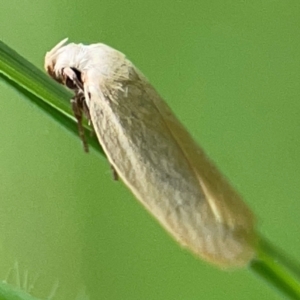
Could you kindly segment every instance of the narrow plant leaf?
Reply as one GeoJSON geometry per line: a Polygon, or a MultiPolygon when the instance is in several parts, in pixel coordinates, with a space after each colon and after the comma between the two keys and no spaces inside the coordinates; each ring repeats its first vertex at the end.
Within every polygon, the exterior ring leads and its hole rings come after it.
{"type": "MultiPolygon", "coordinates": [[[[34,103],[70,132],[78,136],[76,123],[71,110],[69,100],[72,96],[69,92],[52,80],[43,72],[37,68],[9,47],[0,41],[0,73],[0,77],[19,91],[28,99],[34,103]]],[[[294,266],[299,266],[298,262],[288,258],[286,254],[279,252],[278,249],[261,237],[261,240],[257,258],[251,263],[250,268],[255,274],[269,282],[272,287],[278,290],[284,295],[290,299],[300,299],[300,283],[289,272],[291,269],[295,274],[299,275],[299,268],[294,266]]],[[[0,282],[0,300],[34,300],[34,298],[25,298],[20,296],[11,292],[9,286],[0,282]]],[[[88,133],[86,136],[90,145],[103,154],[101,149],[95,136],[91,138],[88,133]]],[[[85,127],[89,132],[91,129],[85,123],[85,127]]]]}
{"type": "Polygon", "coordinates": [[[39,299],[32,296],[20,289],[12,286],[11,285],[4,282],[0,282],[0,300],[39,300],[39,299]]]}

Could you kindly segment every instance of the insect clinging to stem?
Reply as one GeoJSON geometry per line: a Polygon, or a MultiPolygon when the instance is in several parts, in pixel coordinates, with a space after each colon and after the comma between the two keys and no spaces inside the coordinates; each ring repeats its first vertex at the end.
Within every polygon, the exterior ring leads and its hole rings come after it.
{"type": "Polygon", "coordinates": [[[254,257],[256,237],[254,226],[255,222],[252,213],[234,190],[175,116],[171,110],[140,71],[120,52],[104,44],[88,45],[69,43],[66,38],[45,55],[45,68],[51,77],[75,92],[75,96],[71,101],[75,117],[78,119],[79,132],[86,150],[87,148],[81,124],[83,114],[90,121],[115,175],[119,177],[145,207],[180,244],[188,248],[197,255],[212,263],[221,267],[229,267],[244,266],[254,257]]]}

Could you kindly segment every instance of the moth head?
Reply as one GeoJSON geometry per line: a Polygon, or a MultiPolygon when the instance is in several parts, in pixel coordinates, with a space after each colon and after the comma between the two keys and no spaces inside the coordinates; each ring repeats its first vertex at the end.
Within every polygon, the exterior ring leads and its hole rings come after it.
{"type": "Polygon", "coordinates": [[[57,81],[62,84],[63,84],[62,75],[60,71],[56,66],[58,57],[59,57],[63,50],[68,38],[66,38],[60,42],[52,49],[50,51],[46,53],[45,59],[45,63],[44,65],[45,69],[50,76],[57,81]]]}
{"type": "Polygon", "coordinates": [[[81,73],[78,68],[76,68],[77,63],[76,59],[77,55],[81,50],[80,45],[70,44],[66,45],[67,38],[60,42],[52,49],[46,53],[45,59],[45,63],[44,67],[47,72],[53,79],[69,88],[73,90],[83,90],[83,86],[81,78],[81,73]]]}

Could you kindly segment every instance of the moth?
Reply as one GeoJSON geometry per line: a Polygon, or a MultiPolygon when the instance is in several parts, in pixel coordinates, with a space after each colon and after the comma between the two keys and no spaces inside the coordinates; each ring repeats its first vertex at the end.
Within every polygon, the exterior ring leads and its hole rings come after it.
{"type": "Polygon", "coordinates": [[[193,139],[168,106],[145,77],[124,54],[106,45],[98,43],[89,45],[69,43],[64,39],[45,55],[45,69],[52,78],[74,91],[75,96],[71,101],[74,113],[78,121],[80,136],[84,139],[81,121],[83,116],[87,117],[93,127],[99,141],[116,176],[120,178],[142,204],[180,244],[207,261],[224,268],[244,266],[255,256],[255,220],[251,211],[193,139]]]}

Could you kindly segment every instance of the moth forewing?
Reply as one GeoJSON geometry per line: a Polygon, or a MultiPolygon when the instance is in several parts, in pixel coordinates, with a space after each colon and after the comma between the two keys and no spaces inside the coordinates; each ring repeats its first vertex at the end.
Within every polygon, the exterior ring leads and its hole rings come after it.
{"type": "Polygon", "coordinates": [[[244,266],[255,256],[255,235],[253,215],[238,195],[195,142],[170,109],[146,79],[123,54],[103,44],[86,45],[78,44],[59,45],[46,54],[45,65],[47,72],[58,81],[64,84],[71,79],[77,87],[75,94],[83,92],[93,126],[102,147],[115,171],[137,198],[157,219],[178,242],[206,260],[222,267],[244,266]],[[79,87],[78,80],[82,80],[83,90],[79,87]],[[70,70],[77,74],[75,79],[73,74],[70,70]]]}

